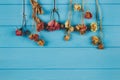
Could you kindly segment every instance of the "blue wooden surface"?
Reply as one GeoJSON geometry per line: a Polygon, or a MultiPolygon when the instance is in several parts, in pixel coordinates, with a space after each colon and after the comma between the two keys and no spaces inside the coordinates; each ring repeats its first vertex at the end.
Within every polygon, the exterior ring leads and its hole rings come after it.
{"type": "MultiPolygon", "coordinates": [[[[96,35],[96,33],[87,33],[86,35],[82,36],[81,36],[77,33],[73,33],[72,35],[72,39],[68,42],[63,41],[64,32],[62,31],[49,32],[43,31],[41,33],[41,37],[45,39],[47,41],[47,45],[44,47],[40,47],[36,44],[28,39],[23,37],[16,37],[15,34],[16,26],[20,27],[22,18],[22,0],[0,0],[0,80],[120,80],[120,39],[119,34],[120,36],[119,30],[120,32],[120,14],[119,16],[120,10],[119,11],[120,4],[120,0],[100,0],[100,4],[103,12],[103,18],[104,36],[104,40],[106,49],[101,51],[92,46],[90,42],[90,39],[92,35],[96,35]]],[[[37,0],[42,4],[44,11],[45,9],[45,13],[44,15],[40,15],[40,17],[43,21],[48,22],[50,13],[49,13],[53,6],[53,0],[37,0]]],[[[57,0],[57,6],[61,15],[61,22],[65,22],[67,14],[68,14],[68,6],[69,0],[57,0]]],[[[26,6],[27,20],[28,28],[31,29],[32,22],[31,15],[31,6],[29,0],[26,0],[26,6]]],[[[76,12],[74,12],[74,14],[72,24],[78,24],[80,21],[80,14],[76,12]]],[[[91,10],[94,15],[95,13],[95,0],[88,0],[90,9],[91,10]]],[[[95,21],[95,14],[93,20],[86,20],[86,23],[91,23],[89,22],[95,21]]],[[[81,2],[81,0],[77,1],[81,2]]]]}

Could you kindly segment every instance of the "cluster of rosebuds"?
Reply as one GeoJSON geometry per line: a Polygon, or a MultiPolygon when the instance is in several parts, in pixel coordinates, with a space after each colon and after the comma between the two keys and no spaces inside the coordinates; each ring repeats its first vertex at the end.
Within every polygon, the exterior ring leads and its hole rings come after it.
{"type": "Polygon", "coordinates": [[[49,22],[46,28],[48,31],[53,31],[58,30],[62,27],[61,26],[57,21],[53,20],[49,22]]]}
{"type": "Polygon", "coordinates": [[[98,47],[98,49],[104,49],[104,46],[102,42],[101,42],[99,37],[97,36],[92,36],[92,43],[93,45],[97,45],[98,47]]]}
{"type": "Polygon", "coordinates": [[[33,40],[39,44],[37,45],[44,46],[45,42],[43,41],[45,40],[39,39],[39,35],[37,34],[31,34],[30,36],[29,34],[29,39],[33,40]]]}

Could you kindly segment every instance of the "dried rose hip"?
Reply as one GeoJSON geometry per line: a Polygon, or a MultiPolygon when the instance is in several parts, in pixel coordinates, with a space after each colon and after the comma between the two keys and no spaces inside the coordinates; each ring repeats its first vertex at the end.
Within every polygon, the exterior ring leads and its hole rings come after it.
{"type": "Polygon", "coordinates": [[[92,14],[90,11],[86,11],[85,16],[86,19],[91,19],[93,15],[92,14]]]}

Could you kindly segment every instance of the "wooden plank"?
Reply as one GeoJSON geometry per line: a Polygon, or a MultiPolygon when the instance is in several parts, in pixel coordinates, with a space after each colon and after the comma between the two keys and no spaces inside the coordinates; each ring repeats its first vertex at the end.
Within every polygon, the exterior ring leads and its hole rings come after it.
{"type": "Polygon", "coordinates": [[[118,70],[119,71],[115,70],[109,70],[111,71],[107,70],[103,71],[105,70],[98,70],[100,71],[94,70],[89,70],[91,71],[87,70],[83,71],[84,70],[72,71],[68,71],[70,70],[66,71],[62,70],[64,71],[51,71],[47,70],[49,71],[29,70],[24,71],[26,70],[3,70],[1,72],[0,70],[0,75],[1,73],[0,78],[3,80],[11,80],[9,79],[14,80],[42,80],[40,79],[45,80],[82,80],[80,79],[85,80],[91,80],[89,79],[96,80],[119,80],[120,76],[118,75],[120,75],[120,71],[118,70]]]}
{"type": "Polygon", "coordinates": [[[108,48],[104,50],[101,50],[101,51],[94,48],[0,48],[1,53],[0,54],[0,68],[1,70],[5,68],[7,69],[11,68],[16,69],[27,69],[31,68],[36,69],[36,68],[40,69],[45,68],[45,69],[49,68],[53,68],[62,69],[66,68],[66,70],[70,68],[74,69],[73,70],[77,68],[80,68],[84,70],[86,68],[105,68],[120,68],[120,61],[119,63],[120,57],[119,59],[120,53],[119,55],[120,48],[108,48]]]}
{"type": "MultiPolygon", "coordinates": [[[[0,0],[0,4],[9,4],[7,5],[16,4],[22,4],[22,0],[0,0]]],[[[114,4],[115,3],[119,4],[120,2],[119,0],[113,0],[115,1],[111,0],[99,0],[101,4],[102,2],[103,4],[106,3],[110,3],[114,4]]],[[[47,0],[41,1],[43,0],[38,0],[39,3],[44,4],[53,4],[53,0],[47,0]]],[[[68,4],[69,2],[69,0],[57,0],[57,4],[68,4]]],[[[95,0],[88,0],[88,3],[95,3],[95,0]]],[[[80,0],[76,0],[78,1],[73,1],[75,4],[75,2],[80,3],[82,1],[80,0]]],[[[30,0],[26,0],[26,4],[30,4],[30,0]]]]}
{"type": "MultiPolygon", "coordinates": [[[[9,7],[6,5],[0,5],[1,14],[0,17],[1,18],[0,21],[0,25],[21,25],[22,17],[22,6],[20,5],[10,5],[9,7]]],[[[101,6],[103,13],[103,25],[120,25],[119,23],[120,19],[118,18],[119,14],[119,10],[116,8],[120,7],[120,5],[103,5],[101,6]]],[[[64,23],[67,19],[68,13],[68,5],[59,5],[56,7],[58,7],[60,14],[61,17],[59,18],[61,18],[60,22],[64,23]]],[[[45,13],[44,15],[40,15],[40,18],[45,22],[49,22],[50,20],[50,9],[51,11],[53,6],[49,5],[43,5],[44,11],[45,9],[45,13]]],[[[33,21],[31,17],[32,13],[31,14],[32,9],[31,11],[31,6],[29,5],[27,5],[26,14],[27,12],[26,16],[27,14],[27,24],[30,25],[31,25],[33,21]]],[[[74,11],[73,16],[74,14],[72,22],[73,25],[81,23],[80,22],[80,16],[79,12],[75,12],[74,11]]],[[[90,5],[90,7],[89,5],[90,9],[94,15],[93,17],[94,18],[90,20],[86,20],[86,23],[89,23],[95,21],[95,5],[90,5]]]]}

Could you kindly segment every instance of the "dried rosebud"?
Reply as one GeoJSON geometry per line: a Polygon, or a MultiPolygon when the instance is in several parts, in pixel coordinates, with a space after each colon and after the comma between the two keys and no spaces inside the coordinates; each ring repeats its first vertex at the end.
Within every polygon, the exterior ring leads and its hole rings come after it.
{"type": "Polygon", "coordinates": [[[90,27],[91,25],[91,30],[92,32],[96,32],[98,28],[97,25],[97,24],[98,23],[95,22],[91,23],[90,27]]]}
{"type": "Polygon", "coordinates": [[[92,43],[93,45],[97,45],[100,41],[98,37],[96,36],[92,36],[92,43]]]}
{"type": "Polygon", "coordinates": [[[70,39],[70,35],[65,35],[64,38],[65,41],[69,41],[70,39]]]}
{"type": "Polygon", "coordinates": [[[80,26],[78,25],[74,28],[78,31],[80,30],[80,26]]]}
{"type": "Polygon", "coordinates": [[[53,20],[49,22],[48,25],[47,29],[50,31],[52,31],[59,30],[61,26],[60,25],[59,23],[54,20],[53,20]]]}
{"type": "Polygon", "coordinates": [[[45,42],[44,40],[40,40],[37,42],[39,44],[37,45],[44,46],[45,42]]]}
{"type": "Polygon", "coordinates": [[[34,39],[34,35],[32,33],[30,36],[29,34],[29,39],[33,40],[34,39]]]}
{"type": "Polygon", "coordinates": [[[86,30],[87,30],[87,26],[83,24],[81,25],[79,25],[80,31],[80,32],[82,35],[85,34],[86,30]]]}
{"type": "Polygon", "coordinates": [[[23,34],[22,29],[17,29],[16,32],[16,36],[22,36],[23,34]]]}
{"type": "Polygon", "coordinates": [[[102,49],[100,50],[104,49],[104,45],[101,43],[99,44],[98,45],[98,49],[102,49]]]}
{"type": "Polygon", "coordinates": [[[69,30],[71,32],[75,31],[74,30],[74,27],[70,27],[69,30]]]}
{"type": "Polygon", "coordinates": [[[42,22],[38,23],[37,24],[37,31],[39,32],[43,30],[44,28],[44,23],[42,22]]]}
{"type": "Polygon", "coordinates": [[[92,13],[90,11],[86,11],[85,16],[86,19],[91,19],[92,17],[92,13]]]}
{"type": "Polygon", "coordinates": [[[34,34],[33,37],[34,37],[34,41],[38,41],[39,39],[39,35],[38,34],[34,34]]]}
{"type": "Polygon", "coordinates": [[[74,10],[76,11],[80,11],[81,9],[81,5],[79,4],[74,4],[74,10]]]}
{"type": "Polygon", "coordinates": [[[65,24],[65,28],[69,28],[71,25],[70,26],[70,21],[68,19],[65,24]]]}

